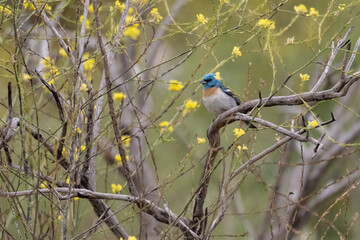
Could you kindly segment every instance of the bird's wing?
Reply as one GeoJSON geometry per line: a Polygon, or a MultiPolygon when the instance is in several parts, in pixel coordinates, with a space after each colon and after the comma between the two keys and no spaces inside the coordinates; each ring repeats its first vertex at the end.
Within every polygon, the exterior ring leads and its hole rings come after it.
{"type": "Polygon", "coordinates": [[[234,99],[237,105],[240,105],[241,103],[240,99],[227,88],[222,84],[221,83],[220,88],[221,90],[228,95],[234,99]]]}

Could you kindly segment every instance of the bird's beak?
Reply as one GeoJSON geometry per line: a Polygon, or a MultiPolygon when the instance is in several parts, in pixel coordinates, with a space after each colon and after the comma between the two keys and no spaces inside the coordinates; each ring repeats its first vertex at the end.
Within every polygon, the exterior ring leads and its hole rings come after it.
{"type": "Polygon", "coordinates": [[[203,80],[199,83],[204,84],[207,82],[204,80],[203,80]]]}

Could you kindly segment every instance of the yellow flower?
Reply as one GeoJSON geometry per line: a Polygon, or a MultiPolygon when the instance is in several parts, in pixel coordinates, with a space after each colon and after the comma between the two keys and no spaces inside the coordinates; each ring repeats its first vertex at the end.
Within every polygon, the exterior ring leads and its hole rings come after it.
{"type": "Polygon", "coordinates": [[[120,3],[120,2],[121,1],[117,0],[115,2],[115,8],[119,9],[121,12],[125,9],[125,4],[124,3],[120,3]]]}
{"type": "Polygon", "coordinates": [[[235,46],[234,47],[232,51],[232,55],[235,55],[233,56],[238,57],[242,55],[241,51],[240,51],[239,47],[235,46]]]}
{"type": "Polygon", "coordinates": [[[120,192],[122,190],[122,186],[119,184],[111,184],[112,192],[113,193],[115,194],[116,193],[120,192]]]}
{"type": "Polygon", "coordinates": [[[84,72],[85,71],[89,71],[93,69],[95,65],[95,60],[94,58],[90,58],[89,60],[90,54],[91,53],[84,53],[83,58],[84,63],[83,61],[84,72]]]}
{"type": "Polygon", "coordinates": [[[274,21],[267,19],[260,19],[257,24],[257,26],[264,28],[269,28],[271,30],[275,29],[275,21],[274,21]]]}
{"type": "Polygon", "coordinates": [[[134,40],[138,40],[137,39],[140,34],[140,29],[138,28],[138,24],[135,24],[126,28],[123,34],[125,35],[123,36],[128,36],[134,40]]]}
{"type": "MultiPolygon", "coordinates": [[[[54,59],[53,59],[49,57],[46,57],[41,60],[41,63],[43,63],[44,69],[47,70],[46,73],[43,74],[43,78],[46,80],[51,78],[57,75],[59,71],[57,68],[56,68],[54,59]]],[[[48,82],[49,84],[51,83],[49,82],[48,82]]]]}
{"type": "Polygon", "coordinates": [[[12,12],[11,8],[7,5],[5,7],[0,5],[0,14],[3,14],[8,16],[12,14],[12,12]]]}
{"type": "Polygon", "coordinates": [[[80,91],[84,92],[89,90],[86,84],[84,83],[82,83],[80,87],[80,91]]]}
{"type": "Polygon", "coordinates": [[[82,132],[80,128],[77,128],[78,135],[79,134],[83,133],[82,132]]]}
{"type": "Polygon", "coordinates": [[[169,90],[174,91],[178,91],[182,89],[184,87],[182,83],[176,80],[170,80],[169,90]]]}
{"type": "Polygon", "coordinates": [[[221,79],[220,74],[220,72],[216,72],[214,77],[216,80],[220,80],[221,79]]]}
{"type": "Polygon", "coordinates": [[[31,75],[27,74],[28,73],[23,73],[22,75],[22,79],[26,81],[30,80],[32,78],[31,75]]]}
{"type": "Polygon", "coordinates": [[[137,4],[144,3],[142,4],[146,4],[150,1],[148,0],[134,0],[132,2],[137,4]]]}
{"type": "Polygon", "coordinates": [[[300,78],[302,82],[308,81],[310,77],[308,74],[300,74],[300,78]]]}
{"type": "Polygon", "coordinates": [[[136,240],[138,239],[134,236],[130,236],[129,235],[128,240],[136,240]]]}
{"type": "Polygon", "coordinates": [[[47,189],[48,187],[47,186],[49,185],[47,181],[44,181],[44,183],[41,183],[40,186],[41,189],[47,189]]]}
{"type": "Polygon", "coordinates": [[[188,100],[185,104],[184,114],[186,114],[191,111],[199,107],[199,105],[197,101],[194,101],[190,99],[191,100],[188,100]]]}
{"type": "Polygon", "coordinates": [[[172,127],[168,121],[164,121],[160,123],[159,122],[160,129],[161,127],[160,132],[162,133],[166,128],[168,132],[172,132],[173,130],[173,125],[172,127]]]}
{"type": "Polygon", "coordinates": [[[44,57],[41,61],[43,64],[45,69],[51,69],[54,65],[55,64],[54,59],[53,59],[49,57],[44,57]]]}
{"type": "Polygon", "coordinates": [[[58,214],[58,220],[60,221],[62,219],[60,214],[59,216],[58,214]]]}
{"type": "Polygon", "coordinates": [[[59,54],[63,57],[67,57],[67,55],[66,51],[62,48],[59,49],[59,54]]]}
{"type": "MultiPolygon", "coordinates": [[[[135,23],[137,19],[136,18],[136,17],[132,15],[129,15],[127,16],[125,21],[127,25],[130,25],[131,23],[135,23]]],[[[136,26],[138,26],[137,24],[136,26]]]]}
{"type": "MultiPolygon", "coordinates": [[[[53,85],[55,80],[53,79],[49,80],[48,83],[49,85],[53,85]]],[[[48,75],[44,74],[43,77],[45,80],[49,77],[48,75]]],[[[43,88],[47,90],[47,88],[44,84],[43,87],[43,88]]]]}
{"type": "Polygon", "coordinates": [[[82,144],[80,149],[82,153],[86,148],[87,147],[83,145],[82,144]]]}
{"type": "MultiPolygon", "coordinates": [[[[86,29],[90,29],[90,23],[88,19],[86,19],[86,29]]],[[[81,24],[83,20],[83,15],[81,15],[79,21],[80,19],[81,24]]]]}
{"type": "Polygon", "coordinates": [[[310,8],[310,12],[305,16],[316,17],[320,16],[319,15],[319,12],[314,8],[310,8]]]}
{"type": "Polygon", "coordinates": [[[197,141],[197,143],[200,144],[202,144],[206,142],[205,138],[199,138],[198,136],[197,141]]]}
{"type": "Polygon", "coordinates": [[[48,13],[49,12],[53,9],[52,8],[50,5],[46,4],[45,5],[45,9],[48,13]]]}
{"type": "MultiPolygon", "coordinates": [[[[94,11],[93,4],[90,4],[88,10],[90,11],[88,12],[94,13],[94,11]]],[[[102,8],[101,6],[98,10],[100,13],[102,9],[102,8]]]]}
{"type": "Polygon", "coordinates": [[[339,4],[338,7],[339,10],[341,11],[345,9],[346,4],[339,4]]]}
{"type": "Polygon", "coordinates": [[[200,13],[201,14],[196,14],[197,19],[199,23],[204,24],[205,24],[209,21],[204,17],[204,15],[200,13]]]}
{"type": "Polygon", "coordinates": [[[74,201],[78,201],[79,199],[79,197],[74,197],[74,199],[73,197],[74,201]]]}
{"type": "Polygon", "coordinates": [[[64,147],[63,146],[62,153],[62,154],[64,158],[68,158],[69,157],[69,153],[67,149],[64,147]]]}
{"type": "Polygon", "coordinates": [[[158,23],[164,18],[159,14],[158,9],[159,8],[153,8],[150,12],[151,17],[152,15],[153,21],[154,21],[158,23]]]}
{"type": "Polygon", "coordinates": [[[66,178],[65,182],[68,184],[70,183],[70,178],[66,178]]]}
{"type": "Polygon", "coordinates": [[[122,141],[124,146],[127,148],[130,146],[130,141],[131,139],[129,135],[123,135],[121,138],[122,141]]]}
{"type": "Polygon", "coordinates": [[[114,93],[113,96],[113,100],[116,101],[120,102],[123,101],[124,98],[125,100],[126,96],[123,92],[117,92],[119,93],[114,93]]]}
{"type": "Polygon", "coordinates": [[[243,129],[239,128],[235,128],[233,131],[236,138],[238,138],[245,134],[245,131],[243,129]]]}
{"type": "Polygon", "coordinates": [[[29,0],[24,0],[23,2],[23,6],[27,9],[30,10],[34,11],[32,10],[36,10],[36,9],[32,2],[29,0]]]}
{"type": "Polygon", "coordinates": [[[303,4],[301,4],[297,6],[294,6],[294,9],[297,14],[304,14],[308,12],[308,11],[307,7],[303,4]]]}
{"type": "Polygon", "coordinates": [[[249,149],[248,148],[244,143],[243,146],[239,145],[238,148],[240,151],[244,151],[249,149]]]}
{"type": "Polygon", "coordinates": [[[122,159],[120,155],[121,154],[117,154],[115,157],[115,159],[118,164],[118,165],[122,165],[122,159]]]}
{"type": "Polygon", "coordinates": [[[310,128],[314,128],[318,126],[319,125],[317,121],[318,120],[314,120],[312,121],[308,121],[308,127],[310,128]]]}
{"type": "Polygon", "coordinates": [[[229,0],[220,0],[220,3],[229,3],[229,0]]]}

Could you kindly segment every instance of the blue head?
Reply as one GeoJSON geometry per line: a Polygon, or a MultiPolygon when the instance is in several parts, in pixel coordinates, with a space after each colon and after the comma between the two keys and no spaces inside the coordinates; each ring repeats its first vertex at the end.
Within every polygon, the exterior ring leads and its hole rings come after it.
{"type": "Polygon", "coordinates": [[[207,74],[203,77],[203,80],[199,83],[203,84],[205,90],[206,89],[213,87],[219,87],[221,84],[222,83],[215,78],[216,74],[212,73],[209,73],[207,74]]]}

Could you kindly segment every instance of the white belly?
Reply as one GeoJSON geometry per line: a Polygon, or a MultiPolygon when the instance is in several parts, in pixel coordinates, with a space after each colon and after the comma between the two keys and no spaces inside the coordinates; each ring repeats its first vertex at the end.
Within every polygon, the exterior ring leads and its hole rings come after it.
{"type": "Polygon", "coordinates": [[[217,89],[217,90],[216,94],[209,96],[203,96],[203,103],[207,110],[217,116],[226,111],[237,106],[236,101],[231,97],[225,93],[220,89],[217,89]]]}

